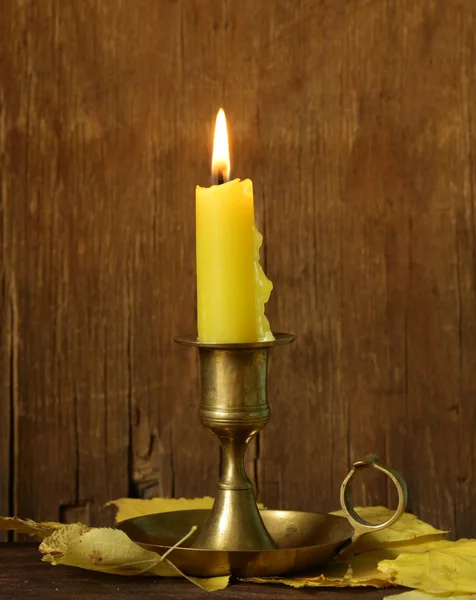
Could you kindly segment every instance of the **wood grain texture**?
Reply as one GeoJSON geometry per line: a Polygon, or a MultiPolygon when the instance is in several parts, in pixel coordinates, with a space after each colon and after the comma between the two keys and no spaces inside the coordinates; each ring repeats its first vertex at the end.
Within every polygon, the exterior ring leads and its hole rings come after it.
{"type": "MultiPolygon", "coordinates": [[[[13,335],[14,327],[13,318],[15,314],[15,292],[10,275],[12,270],[12,266],[9,260],[11,253],[9,246],[9,218],[5,195],[5,187],[0,184],[0,200],[1,204],[0,217],[0,229],[2,237],[0,245],[1,250],[0,263],[0,393],[0,508],[1,514],[11,514],[11,509],[13,488],[12,467],[13,455],[12,450],[14,421],[13,416],[13,407],[16,389],[13,366],[15,361],[16,351],[15,339],[13,335]]],[[[0,140],[5,136],[5,115],[2,109],[4,103],[0,101],[0,140]]],[[[4,172],[6,168],[5,153],[0,152],[0,171],[4,172]]],[[[0,541],[6,541],[8,537],[8,532],[0,532],[0,541]]]]}
{"type": "MultiPolygon", "coordinates": [[[[401,471],[409,483],[410,510],[458,535],[476,535],[476,447],[472,438],[476,425],[476,229],[475,208],[476,4],[471,0],[241,0],[85,0],[81,2],[0,0],[0,176],[1,182],[0,511],[36,518],[109,522],[102,503],[117,496],[212,495],[220,464],[217,444],[198,424],[197,354],[172,344],[172,336],[195,331],[194,186],[208,184],[214,112],[223,104],[229,119],[233,175],[254,179],[257,223],[265,236],[264,264],[276,287],[268,311],[274,329],[297,333],[295,346],[271,351],[270,392],[272,419],[247,456],[247,468],[266,506],[326,511],[337,507],[339,486],[351,462],[372,451],[401,471]]],[[[355,501],[368,504],[393,503],[393,492],[382,478],[363,478],[356,486],[355,501]]]]}
{"type": "MultiPolygon", "coordinates": [[[[474,502],[469,481],[474,481],[474,349],[474,213],[472,169],[474,142],[468,122],[475,101],[467,69],[474,71],[472,28],[476,12],[473,3],[369,2],[343,3],[314,3],[315,10],[298,15],[295,35],[268,59],[266,106],[274,98],[273,110],[263,108],[263,127],[274,138],[263,137],[269,163],[280,164],[266,197],[280,198],[279,216],[267,209],[267,266],[277,289],[270,318],[284,329],[298,329],[299,340],[289,356],[276,354],[271,388],[274,416],[260,443],[266,505],[330,510],[337,502],[339,484],[347,465],[372,449],[402,472],[410,485],[410,508],[424,518],[460,533],[475,531],[469,503],[474,502]]],[[[393,492],[378,478],[357,485],[355,500],[366,504],[393,501],[393,492]]]]}
{"type": "MultiPolygon", "coordinates": [[[[474,236],[474,222],[467,222],[457,231],[456,222],[461,220],[461,203],[472,202],[469,190],[475,185],[466,172],[470,164],[465,106],[471,102],[465,91],[464,65],[470,58],[467,44],[475,12],[469,3],[456,3],[452,6],[433,2],[428,7],[407,5],[402,15],[403,46],[401,111],[404,122],[404,144],[407,151],[404,175],[407,218],[408,272],[406,283],[406,403],[399,414],[393,413],[400,423],[401,436],[390,438],[389,455],[406,470],[418,468],[411,480],[412,506],[424,518],[458,531],[458,514],[462,507],[460,495],[460,471],[467,469],[460,452],[472,454],[470,429],[474,426],[474,417],[469,416],[462,429],[460,404],[466,392],[461,366],[463,348],[461,337],[466,324],[461,321],[461,271],[469,257],[463,258],[459,246],[466,236],[474,236]]],[[[474,291],[474,264],[472,260],[473,279],[466,279],[474,291]]],[[[468,324],[475,321],[474,304],[468,324]]]]}
{"type": "MultiPolygon", "coordinates": [[[[0,545],[0,576],[2,583],[0,598],[13,598],[49,600],[53,597],[57,600],[105,600],[110,599],[119,600],[139,597],[144,600],[160,598],[164,600],[204,598],[204,592],[186,580],[167,580],[150,577],[120,577],[65,567],[55,567],[41,562],[36,544],[0,545]]],[[[213,598],[220,600],[239,598],[246,600],[276,600],[292,598],[302,598],[306,591],[293,589],[285,586],[235,583],[224,590],[213,593],[213,598]]],[[[368,588],[360,590],[342,590],[320,589],[318,593],[321,600],[348,600],[358,596],[360,600],[379,600],[394,593],[401,593],[402,588],[379,590],[368,588]]]]}

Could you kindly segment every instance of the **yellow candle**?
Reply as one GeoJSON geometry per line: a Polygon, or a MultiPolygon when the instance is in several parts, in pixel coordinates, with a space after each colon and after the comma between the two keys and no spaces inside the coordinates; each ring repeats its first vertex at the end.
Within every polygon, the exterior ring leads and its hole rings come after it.
{"type": "MultiPolygon", "coordinates": [[[[197,186],[196,195],[197,296],[198,312],[198,339],[203,342],[224,343],[253,342],[274,339],[263,309],[272,289],[272,284],[266,277],[259,262],[259,249],[263,238],[254,225],[254,204],[252,183],[249,179],[242,181],[237,179],[207,188],[197,186]]],[[[215,178],[219,181],[226,181],[229,176],[229,160],[225,116],[221,109],[217,117],[212,165],[215,178]]]]}

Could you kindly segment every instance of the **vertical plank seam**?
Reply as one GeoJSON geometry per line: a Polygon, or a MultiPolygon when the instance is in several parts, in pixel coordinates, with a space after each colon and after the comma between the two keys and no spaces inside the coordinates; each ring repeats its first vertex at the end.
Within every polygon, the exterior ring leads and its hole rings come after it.
{"type": "MultiPolygon", "coordinates": [[[[473,261],[474,278],[476,281],[476,226],[475,213],[474,190],[475,183],[474,172],[474,147],[471,141],[471,137],[469,137],[469,164],[470,186],[470,201],[471,223],[472,237],[473,243],[472,247],[473,261]]],[[[471,112],[471,102],[468,101],[468,123],[470,135],[473,130],[473,116],[471,112]]],[[[471,456],[475,457],[475,451],[474,436],[470,436],[472,448],[471,456]]],[[[473,42],[472,46],[473,54],[472,59],[476,59],[475,47],[474,42],[474,37],[472,37],[473,42]]],[[[473,64],[470,60],[468,64],[473,64]]],[[[472,81],[470,76],[468,81],[472,81]]],[[[473,466],[472,472],[474,472],[474,464],[473,466]]],[[[469,31],[473,31],[472,27],[469,31]]],[[[474,27],[474,20],[472,24],[474,27]]]]}
{"type": "MultiPolygon", "coordinates": [[[[409,199],[407,226],[407,238],[408,242],[407,253],[407,293],[405,301],[404,320],[404,381],[405,419],[408,423],[409,413],[408,407],[409,399],[409,360],[408,325],[409,305],[411,296],[412,268],[412,196],[409,194],[409,199]]],[[[402,94],[404,87],[403,73],[405,60],[404,47],[405,49],[405,27],[403,17],[404,11],[400,11],[402,38],[400,46],[401,73],[400,88],[400,93],[402,94]]],[[[400,122],[403,122],[403,103],[400,99],[400,122]]],[[[404,146],[405,138],[402,132],[402,143],[404,146]]]]}
{"type": "MultiPolygon", "coordinates": [[[[6,349],[8,353],[8,380],[5,390],[8,385],[8,397],[7,401],[9,408],[6,445],[7,449],[7,471],[6,482],[7,486],[6,495],[6,514],[13,517],[13,510],[14,496],[13,492],[14,480],[14,424],[13,409],[15,400],[14,395],[14,371],[15,367],[14,356],[14,315],[10,281],[13,277],[12,270],[12,264],[8,264],[7,255],[7,192],[6,179],[2,176],[2,185],[0,191],[0,212],[2,232],[2,260],[3,264],[1,288],[2,297],[2,305],[10,307],[9,318],[9,337],[5,337],[6,349]]],[[[3,109],[0,113],[0,139],[4,142],[5,129],[4,114],[3,109]]],[[[5,106],[4,92],[2,88],[0,108],[5,106]]],[[[13,541],[13,532],[7,532],[6,537],[7,541],[13,541]]],[[[4,147],[2,142],[0,158],[4,158],[4,147]]],[[[2,161],[2,171],[6,164],[2,161]]],[[[14,245],[10,243],[10,249],[14,245]]]]}
{"type": "MultiPolygon", "coordinates": [[[[12,468],[13,472],[13,486],[12,510],[15,515],[18,511],[19,499],[19,483],[17,475],[19,453],[20,449],[19,438],[19,425],[18,418],[19,408],[18,379],[18,334],[17,330],[19,319],[17,288],[13,267],[16,263],[15,256],[15,228],[12,243],[12,257],[10,273],[11,279],[12,325],[12,359],[13,363],[12,384],[13,393],[11,411],[14,426],[12,430],[13,444],[12,468]]],[[[24,194],[23,199],[25,206],[25,220],[23,224],[26,230],[26,224],[29,193],[29,150],[30,128],[30,112],[33,80],[30,70],[30,61],[28,27],[28,23],[23,23],[25,39],[25,79],[26,84],[25,115],[24,163],[24,194]]]]}
{"type": "MultiPolygon", "coordinates": [[[[455,408],[455,414],[458,421],[458,430],[460,425],[460,414],[462,398],[463,384],[463,306],[462,291],[461,268],[461,257],[459,245],[458,206],[456,202],[453,208],[454,212],[454,240],[456,264],[455,272],[456,278],[457,302],[458,344],[458,366],[459,370],[458,387],[458,397],[454,400],[455,408]]],[[[459,496],[461,476],[461,446],[457,443],[457,463],[454,483],[456,494],[459,496]]],[[[458,513],[457,509],[458,503],[458,499],[452,493],[451,498],[453,513],[453,520],[454,530],[458,532],[458,513]]],[[[469,150],[469,166],[471,169],[471,144],[469,150]]],[[[458,18],[458,27],[461,26],[461,22],[458,18]]],[[[469,120],[469,107],[468,109],[468,122],[469,120]]],[[[467,122],[470,128],[471,123],[467,122]]],[[[465,99],[463,94],[463,104],[465,99]]],[[[462,200],[465,201],[464,195],[462,200]]]]}
{"type": "MultiPolygon", "coordinates": [[[[468,157],[470,220],[469,226],[472,244],[473,272],[474,279],[476,282],[476,246],[475,239],[476,233],[475,226],[474,187],[474,153],[472,140],[471,136],[473,131],[473,119],[471,111],[471,91],[469,88],[466,101],[467,109],[468,137],[468,157]]],[[[461,386],[460,401],[464,400],[462,394],[464,391],[463,380],[463,341],[462,337],[463,331],[463,324],[461,319],[460,328],[460,352],[461,360],[460,367],[461,371],[460,376],[461,386]]],[[[472,65],[471,59],[475,59],[474,52],[474,41],[470,48],[470,57],[465,66],[466,80],[471,83],[471,72],[468,72],[468,65],[472,65]]],[[[471,451],[470,456],[475,457],[474,436],[470,436],[471,451]]],[[[464,533],[459,531],[455,516],[455,524],[456,534],[458,537],[464,533]]],[[[474,475],[474,464],[470,464],[469,473],[474,475]]],[[[474,27],[474,19],[470,24],[474,27]]],[[[469,31],[473,31],[473,27],[470,27],[469,31]]],[[[470,418],[474,419],[473,413],[470,418]]]]}
{"type": "MultiPolygon", "coordinates": [[[[460,254],[458,244],[458,229],[457,218],[455,218],[455,241],[456,271],[457,295],[457,311],[458,333],[459,344],[458,351],[459,380],[458,383],[458,396],[455,400],[456,408],[456,418],[460,421],[460,407],[462,395],[463,367],[463,338],[462,321],[463,317],[462,310],[462,292],[461,283],[460,260],[460,254]]],[[[456,487],[460,488],[461,460],[461,447],[458,443],[458,463],[456,466],[456,487]]],[[[458,532],[458,517],[456,508],[458,504],[452,496],[454,529],[458,532]]]]}
{"type": "MultiPolygon", "coordinates": [[[[12,516],[16,515],[18,503],[18,482],[16,476],[19,446],[18,431],[18,339],[17,331],[18,323],[18,307],[16,285],[15,279],[13,273],[10,268],[11,284],[10,283],[11,304],[11,330],[10,353],[10,423],[11,430],[10,433],[10,473],[9,482],[10,486],[9,511],[12,516]]],[[[13,535],[10,531],[8,539],[13,540],[13,535]]]]}
{"type": "MultiPolygon", "coordinates": [[[[412,262],[413,258],[412,245],[412,230],[413,226],[412,217],[412,202],[413,196],[409,193],[409,201],[407,219],[407,241],[408,245],[407,250],[407,292],[405,301],[404,322],[404,367],[405,371],[404,376],[404,412],[405,422],[409,423],[409,417],[410,387],[409,383],[410,377],[410,364],[409,355],[410,351],[409,340],[409,313],[412,296],[412,291],[413,269],[412,262]]],[[[404,19],[405,11],[401,11],[402,19],[401,23],[402,29],[402,43],[400,44],[401,52],[401,77],[400,92],[403,97],[404,82],[405,54],[405,41],[406,35],[405,31],[406,23],[404,19]]],[[[403,102],[401,99],[400,104],[400,122],[403,122],[403,102]]],[[[403,136],[402,144],[405,144],[405,136],[403,136]]]]}
{"type": "Polygon", "coordinates": [[[133,454],[134,450],[133,445],[133,388],[132,384],[133,378],[132,351],[132,317],[133,295],[131,268],[131,259],[129,251],[127,254],[127,267],[126,271],[127,275],[127,286],[126,290],[127,298],[127,358],[128,380],[128,414],[129,418],[128,461],[127,469],[128,471],[128,496],[133,497],[135,488],[134,485],[134,458],[133,454]]]}
{"type": "Polygon", "coordinates": [[[108,338],[107,334],[108,330],[107,325],[105,322],[104,331],[104,362],[103,366],[104,388],[104,452],[105,474],[106,481],[104,483],[104,489],[106,491],[109,501],[110,497],[108,470],[109,464],[109,444],[108,427],[109,423],[108,408],[108,381],[107,377],[108,373],[108,338]]]}
{"type": "MultiPolygon", "coordinates": [[[[457,398],[454,399],[456,420],[458,420],[458,427],[460,420],[460,410],[462,394],[463,370],[463,334],[462,325],[463,319],[462,296],[461,273],[461,259],[458,240],[458,216],[457,205],[455,202],[454,209],[454,242],[456,262],[456,266],[455,270],[456,280],[457,302],[456,303],[458,330],[458,361],[459,375],[457,388],[458,392],[457,398]]],[[[457,444],[457,455],[458,459],[456,468],[455,481],[454,481],[457,491],[460,486],[461,462],[461,449],[460,444],[457,444]]],[[[458,531],[458,525],[457,502],[453,494],[450,496],[452,505],[454,531],[458,531]]]]}
{"type": "MultiPolygon", "coordinates": [[[[175,468],[174,452],[173,451],[172,437],[171,435],[170,444],[170,449],[171,447],[170,456],[170,460],[171,482],[171,487],[170,494],[172,498],[175,498],[176,487],[175,468]]],[[[161,481],[162,490],[163,489],[163,485],[161,481]]],[[[221,452],[220,454],[220,461],[221,459],[221,452]]]]}
{"type": "Polygon", "coordinates": [[[80,439],[79,416],[79,396],[77,386],[77,382],[75,379],[74,384],[73,400],[74,420],[75,448],[75,496],[74,501],[76,506],[80,506],[80,439]]]}
{"type": "MultiPolygon", "coordinates": [[[[14,338],[14,319],[13,300],[10,318],[10,357],[9,374],[10,396],[9,400],[10,404],[9,435],[9,450],[8,499],[8,515],[14,516],[14,490],[15,452],[15,420],[14,416],[15,404],[15,361],[14,338]]],[[[9,530],[7,538],[9,542],[13,541],[13,532],[9,530]]]]}

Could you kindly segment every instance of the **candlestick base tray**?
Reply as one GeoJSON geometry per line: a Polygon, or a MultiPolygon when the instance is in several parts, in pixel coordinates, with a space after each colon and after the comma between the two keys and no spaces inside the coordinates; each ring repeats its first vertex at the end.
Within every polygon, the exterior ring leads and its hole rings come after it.
{"type": "Polygon", "coordinates": [[[167,557],[186,575],[206,577],[229,574],[241,577],[280,575],[303,571],[324,563],[346,550],[362,535],[386,528],[398,520],[405,510],[407,495],[405,483],[399,474],[380,462],[373,454],[354,464],[341,487],[340,501],[346,517],[293,511],[259,510],[254,499],[252,485],[244,470],[244,457],[249,441],[268,423],[269,411],[266,390],[268,352],[271,347],[290,343],[295,336],[277,333],[274,340],[251,343],[216,344],[199,342],[191,336],[176,339],[177,343],[198,347],[200,357],[201,389],[200,420],[206,429],[218,438],[222,448],[222,470],[213,509],[170,512],[138,517],[117,524],[132,540],[144,547],[164,555],[196,525],[197,530],[178,547],[173,549],[167,557]],[[387,522],[379,524],[367,523],[355,512],[350,497],[352,484],[356,473],[365,468],[376,468],[390,477],[397,489],[399,501],[397,510],[387,522]]]}
{"type": "Polygon", "coordinates": [[[355,464],[343,483],[341,490],[341,501],[346,517],[309,512],[270,510],[259,511],[263,523],[276,548],[259,550],[215,550],[196,546],[212,514],[212,510],[190,510],[160,513],[133,518],[117,524],[132,540],[146,549],[154,551],[162,555],[168,551],[196,525],[197,529],[180,547],[175,548],[168,556],[175,566],[188,576],[207,577],[226,575],[238,577],[254,577],[275,576],[303,572],[324,564],[336,557],[345,555],[359,538],[367,533],[381,530],[396,522],[404,512],[406,504],[406,486],[400,475],[378,461],[377,456],[371,456],[355,464]],[[374,467],[386,473],[396,485],[399,498],[398,508],[387,522],[379,524],[368,523],[357,515],[350,502],[350,492],[353,479],[356,473],[364,467],[374,467]]]}

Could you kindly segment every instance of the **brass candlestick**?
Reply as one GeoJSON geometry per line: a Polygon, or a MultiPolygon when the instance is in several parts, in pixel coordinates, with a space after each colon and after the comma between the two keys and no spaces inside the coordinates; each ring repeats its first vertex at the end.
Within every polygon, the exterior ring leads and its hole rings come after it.
{"type": "Polygon", "coordinates": [[[268,550],[276,548],[276,544],[266,529],[255,501],[251,482],[247,476],[244,467],[244,456],[249,442],[266,424],[269,418],[269,408],[266,389],[268,352],[271,347],[292,342],[295,336],[287,334],[275,334],[275,340],[265,342],[222,344],[201,343],[191,336],[175,338],[176,343],[197,347],[199,351],[201,376],[201,402],[199,412],[200,419],[205,428],[219,439],[223,452],[223,463],[221,476],[217,486],[217,493],[212,510],[194,545],[195,548],[219,550],[248,551],[268,550]]]}
{"type": "Polygon", "coordinates": [[[396,522],[404,512],[407,499],[406,485],[400,475],[371,455],[353,465],[341,488],[341,504],[345,517],[324,514],[282,510],[258,510],[253,495],[252,485],[244,470],[244,457],[248,443],[267,423],[269,416],[266,388],[268,351],[272,346],[289,343],[295,338],[287,334],[275,334],[276,339],[269,342],[246,344],[219,344],[199,343],[193,336],[177,338],[178,343],[198,347],[201,372],[201,401],[199,413],[202,424],[219,439],[223,450],[223,466],[212,510],[186,510],[136,517],[117,524],[131,539],[145,548],[167,556],[185,575],[207,577],[230,574],[240,577],[276,576],[309,570],[351,550],[354,543],[364,534],[382,530],[396,522]],[[369,523],[358,515],[351,503],[350,490],[357,473],[370,468],[383,472],[392,480],[398,491],[398,508],[384,523],[369,523]],[[179,548],[176,540],[182,540],[179,548]]]}

